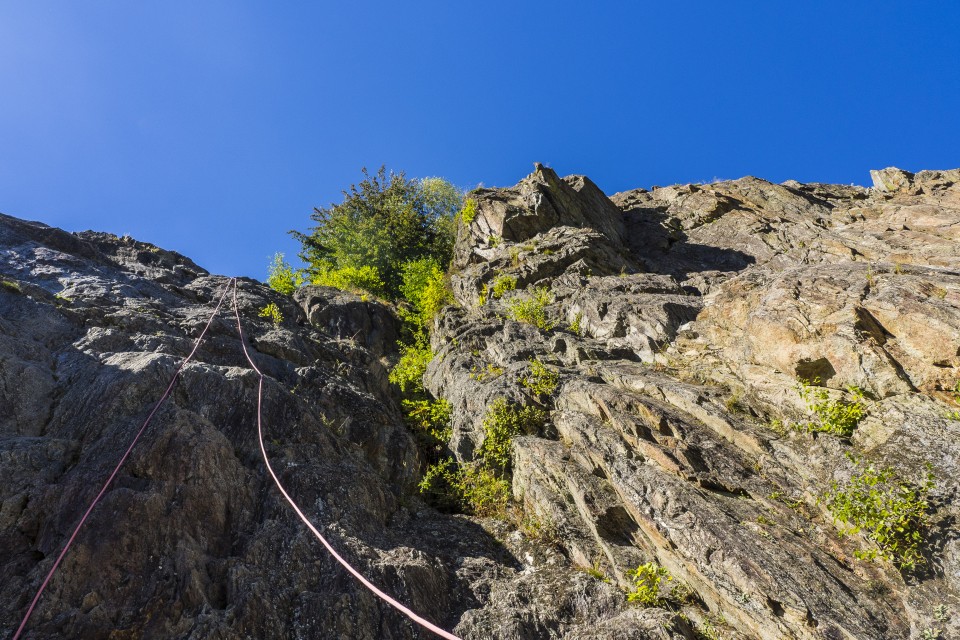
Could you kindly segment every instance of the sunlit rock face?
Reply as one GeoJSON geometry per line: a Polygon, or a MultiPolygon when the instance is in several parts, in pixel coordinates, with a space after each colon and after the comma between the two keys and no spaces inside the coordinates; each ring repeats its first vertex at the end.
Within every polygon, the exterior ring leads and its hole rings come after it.
{"type": "MultiPolygon", "coordinates": [[[[468,465],[483,447],[487,409],[499,399],[544,409],[546,422],[513,438],[509,479],[514,502],[505,520],[438,513],[417,492],[425,462],[387,378],[402,330],[393,306],[328,288],[308,287],[287,298],[251,280],[239,280],[238,307],[254,358],[267,377],[263,408],[266,449],[283,481],[315,525],[367,576],[413,609],[464,638],[790,638],[912,638],[939,629],[944,637],[960,636],[960,552],[955,497],[960,476],[960,171],[873,171],[873,187],[741,180],[630,191],[607,197],[584,176],[562,177],[540,165],[515,187],[474,191],[477,215],[459,227],[450,283],[457,301],[436,318],[426,388],[452,404],[451,456],[468,465]],[[919,486],[930,468],[934,480],[917,568],[901,572],[895,562],[857,558],[878,546],[865,533],[843,536],[823,497],[858,472],[850,456],[895,472],[900,483],[919,486]],[[843,437],[821,431],[809,397],[822,391],[836,407],[855,398],[849,387],[860,389],[863,417],[843,437]],[[651,562],[666,571],[654,601],[639,603],[630,572],[651,562]],[[537,394],[529,385],[536,364],[558,375],[555,389],[537,394]],[[539,306],[539,322],[518,311],[521,302],[539,306]],[[278,305],[279,323],[260,315],[268,304],[278,305]]],[[[424,638],[430,636],[371,595],[327,555],[287,506],[266,475],[256,435],[256,376],[245,364],[229,301],[54,576],[28,626],[27,637],[340,638],[424,638]]],[[[0,215],[0,633],[11,636],[62,546],[199,335],[229,279],[210,274],[183,256],[128,238],[90,232],[75,234],[0,215]]]]}

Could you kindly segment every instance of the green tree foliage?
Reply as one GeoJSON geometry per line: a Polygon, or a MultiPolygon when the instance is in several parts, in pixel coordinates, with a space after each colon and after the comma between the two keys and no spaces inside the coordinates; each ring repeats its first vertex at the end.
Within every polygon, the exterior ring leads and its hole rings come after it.
{"type": "Polygon", "coordinates": [[[453,302],[453,297],[448,285],[446,275],[435,257],[424,257],[406,262],[401,268],[401,280],[400,293],[411,305],[412,311],[400,313],[414,333],[425,332],[434,316],[445,306],[453,302]]]}
{"type": "Polygon", "coordinates": [[[511,461],[512,440],[515,436],[535,434],[542,428],[546,420],[546,412],[539,408],[531,406],[521,406],[510,404],[503,398],[498,398],[490,406],[483,422],[485,437],[477,451],[476,456],[489,469],[500,472],[509,472],[511,461]]]}
{"type": "Polygon", "coordinates": [[[843,484],[834,481],[822,499],[844,535],[863,533],[876,544],[876,548],[855,552],[856,557],[863,559],[879,558],[892,561],[902,569],[910,570],[925,562],[920,548],[931,524],[929,495],[934,487],[934,476],[929,465],[922,483],[916,485],[904,482],[891,467],[878,467],[850,454],[855,469],[849,481],[843,484]]]}
{"type": "Polygon", "coordinates": [[[348,291],[365,291],[379,295],[385,295],[385,284],[378,271],[375,267],[363,265],[358,267],[350,265],[339,268],[335,268],[325,265],[321,265],[311,273],[311,284],[332,287],[348,291]]]}
{"type": "Polygon", "coordinates": [[[546,307],[553,302],[553,295],[547,286],[533,288],[531,292],[520,293],[506,301],[506,316],[519,322],[531,324],[544,331],[550,331],[558,324],[547,317],[546,307]]]}
{"type": "Polygon", "coordinates": [[[284,260],[284,254],[279,252],[274,255],[268,269],[268,274],[267,283],[269,287],[278,292],[285,295],[292,295],[303,283],[303,275],[284,260]]]}
{"type": "MultiPolygon", "coordinates": [[[[379,293],[393,299],[401,296],[402,268],[405,263],[423,258],[433,258],[438,265],[447,265],[451,259],[455,228],[454,217],[463,204],[463,192],[441,178],[407,179],[404,173],[388,173],[382,166],[375,175],[363,169],[364,179],[344,192],[343,203],[315,209],[311,217],[315,225],[308,233],[291,232],[302,244],[301,258],[305,261],[312,281],[317,279],[335,282],[335,276],[347,269],[356,274],[367,268],[366,276],[374,275],[383,285],[379,293]]],[[[366,284],[376,287],[376,282],[368,278],[366,284]]]]}
{"type": "Polygon", "coordinates": [[[800,381],[797,391],[817,418],[817,422],[800,425],[802,429],[813,432],[829,433],[841,437],[850,437],[859,423],[866,415],[865,395],[862,390],[854,386],[847,386],[849,399],[831,400],[829,392],[826,388],[818,386],[820,382],[818,378],[810,382],[800,381]]]}

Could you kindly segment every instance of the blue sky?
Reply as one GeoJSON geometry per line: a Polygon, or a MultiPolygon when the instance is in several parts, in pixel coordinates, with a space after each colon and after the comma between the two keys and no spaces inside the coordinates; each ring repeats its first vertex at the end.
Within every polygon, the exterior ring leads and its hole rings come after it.
{"type": "Polygon", "coordinates": [[[239,0],[136,2],[114,0],[30,1],[0,3],[0,211],[72,230],[95,229],[130,235],[183,253],[214,272],[263,278],[271,253],[298,251],[286,230],[307,228],[312,207],[341,200],[340,190],[361,179],[360,167],[402,169],[410,176],[443,176],[464,187],[513,185],[540,160],[563,174],[587,173],[607,194],[635,187],[756,175],[768,179],[868,184],[868,169],[893,165],[912,170],[960,167],[960,2],[565,2],[250,2],[239,0]]]}

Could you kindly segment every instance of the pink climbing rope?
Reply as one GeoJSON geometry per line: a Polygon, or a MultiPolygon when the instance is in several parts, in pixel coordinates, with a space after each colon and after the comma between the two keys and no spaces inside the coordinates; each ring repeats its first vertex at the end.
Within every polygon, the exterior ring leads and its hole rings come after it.
{"type": "Polygon", "coordinates": [[[42,594],[73,542],[81,528],[96,505],[105,493],[131,452],[136,443],[160,407],[170,394],[180,373],[186,365],[194,356],[200,344],[220,309],[232,283],[236,284],[235,279],[231,279],[224,288],[217,305],[210,317],[188,356],[182,361],[173,375],[167,388],[134,437],[129,446],[95,498],[89,506],[51,568],[32,601],[12,640],[18,640],[35,608],[42,594]]]}
{"type": "Polygon", "coordinates": [[[457,636],[453,635],[415,613],[407,607],[379,589],[343,558],[314,526],[286,491],[270,464],[264,444],[262,428],[262,395],[264,376],[254,363],[247,349],[242,330],[237,299],[237,282],[233,280],[233,304],[242,348],[247,360],[252,368],[259,376],[257,407],[257,427],[259,444],[267,470],[281,493],[304,523],[327,550],[339,563],[369,590],[396,609],[421,626],[448,640],[462,640],[457,636]]]}

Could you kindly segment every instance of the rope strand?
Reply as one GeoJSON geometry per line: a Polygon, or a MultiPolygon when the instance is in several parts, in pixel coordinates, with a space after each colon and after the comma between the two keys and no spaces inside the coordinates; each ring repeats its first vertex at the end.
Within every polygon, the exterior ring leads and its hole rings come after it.
{"type": "Polygon", "coordinates": [[[280,492],[308,528],[327,550],[343,567],[369,590],[411,620],[446,640],[462,640],[457,636],[453,635],[417,614],[378,588],[343,558],[314,526],[284,488],[271,465],[264,445],[262,425],[262,403],[264,376],[252,359],[247,349],[240,318],[237,294],[238,286],[236,278],[231,278],[225,287],[214,310],[188,356],[182,361],[174,373],[166,389],[136,434],[118,463],[82,517],[40,586],[12,640],[19,640],[42,594],[92,511],[101,499],[125,462],[139,439],[163,403],[169,396],[182,370],[191,361],[215,318],[218,314],[228,293],[233,288],[233,304],[241,347],[249,364],[259,377],[257,395],[257,424],[258,442],[266,468],[280,492]]]}
{"type": "Polygon", "coordinates": [[[136,434],[125,452],[97,495],[91,503],[76,527],[39,588],[12,640],[18,640],[35,608],[43,592],[93,509],[103,496],[111,483],[130,454],[133,448],[160,407],[170,394],[180,373],[186,365],[194,356],[200,344],[220,309],[230,289],[230,285],[235,283],[235,279],[231,279],[224,288],[217,305],[210,317],[188,356],[182,361],[173,375],[165,391],[136,434]]]}
{"type": "Polygon", "coordinates": [[[242,330],[237,300],[237,286],[234,280],[233,302],[240,339],[244,354],[251,367],[259,376],[257,404],[257,427],[259,444],[266,467],[278,489],[300,518],[331,555],[349,572],[369,590],[413,621],[436,634],[448,640],[462,640],[458,637],[448,632],[420,616],[378,588],[345,560],[332,546],[316,528],[286,491],[272,467],[265,449],[262,430],[262,395],[264,376],[254,363],[247,349],[242,330]]]}

